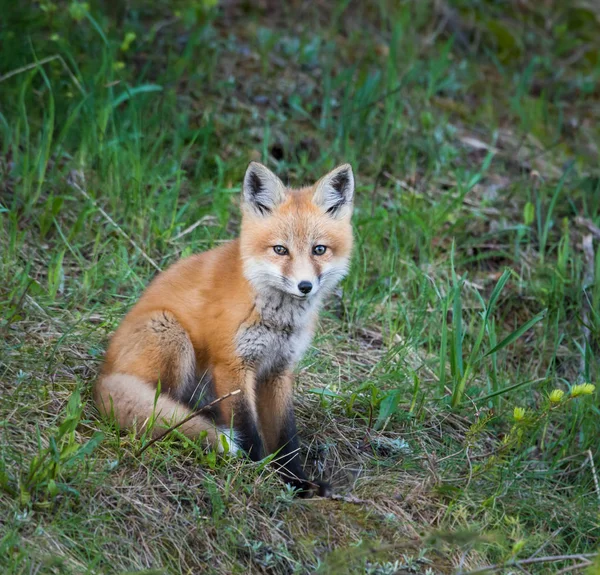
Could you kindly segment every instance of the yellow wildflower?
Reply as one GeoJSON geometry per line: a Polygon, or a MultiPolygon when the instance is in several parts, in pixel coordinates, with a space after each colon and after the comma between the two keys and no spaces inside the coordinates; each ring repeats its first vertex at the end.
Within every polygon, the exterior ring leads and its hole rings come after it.
{"type": "Polygon", "coordinates": [[[71,16],[75,21],[79,22],[85,18],[87,13],[89,13],[90,8],[88,2],[84,2],[72,1],[68,9],[71,16]]]}
{"type": "Polygon", "coordinates": [[[595,385],[588,383],[574,385],[571,390],[571,397],[577,397],[583,395],[590,395],[594,393],[595,389],[595,385]]]}
{"type": "Polygon", "coordinates": [[[518,422],[523,420],[525,416],[525,409],[520,407],[515,407],[513,412],[513,416],[514,420],[518,422]]]}
{"type": "Polygon", "coordinates": [[[551,403],[559,403],[562,399],[564,395],[564,391],[560,389],[555,389],[549,394],[549,399],[551,403]]]}
{"type": "Polygon", "coordinates": [[[125,36],[123,42],[122,42],[120,47],[121,51],[126,52],[128,51],[131,45],[134,41],[136,38],[136,34],[132,32],[128,32],[125,36]]]}

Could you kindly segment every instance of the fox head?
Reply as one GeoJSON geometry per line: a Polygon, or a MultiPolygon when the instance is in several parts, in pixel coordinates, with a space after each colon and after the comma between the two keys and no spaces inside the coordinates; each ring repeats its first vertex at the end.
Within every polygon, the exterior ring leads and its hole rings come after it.
{"type": "Polygon", "coordinates": [[[245,276],[259,293],[273,288],[300,299],[310,299],[324,295],[332,290],[347,272],[352,248],[352,232],[351,217],[353,205],[354,179],[351,166],[347,164],[338,167],[323,177],[312,186],[299,189],[287,188],[275,174],[261,164],[252,161],[246,172],[243,185],[241,248],[245,276]]]}

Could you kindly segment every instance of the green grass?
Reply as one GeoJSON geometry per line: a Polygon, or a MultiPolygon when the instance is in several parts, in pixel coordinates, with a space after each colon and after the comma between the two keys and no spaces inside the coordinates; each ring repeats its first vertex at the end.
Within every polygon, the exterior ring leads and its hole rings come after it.
{"type": "Polygon", "coordinates": [[[440,2],[214,3],[208,1],[83,3],[3,3],[0,30],[0,566],[1,573],[466,573],[495,563],[498,572],[558,573],[583,569],[589,560],[581,557],[510,565],[516,561],[598,552],[600,497],[594,477],[600,467],[598,389],[580,396],[575,384],[598,383],[600,348],[600,177],[598,167],[600,63],[599,14],[583,2],[574,7],[526,2],[440,2]],[[109,335],[159,268],[235,236],[239,225],[238,194],[245,167],[250,159],[260,159],[293,185],[312,181],[339,162],[352,162],[357,177],[356,248],[351,272],[324,311],[316,339],[298,370],[297,410],[307,468],[336,485],[337,499],[296,501],[266,465],[219,457],[174,434],[137,457],[142,441],[99,420],[89,397],[109,335]],[[566,392],[557,403],[548,398],[555,388],[566,392]]]}

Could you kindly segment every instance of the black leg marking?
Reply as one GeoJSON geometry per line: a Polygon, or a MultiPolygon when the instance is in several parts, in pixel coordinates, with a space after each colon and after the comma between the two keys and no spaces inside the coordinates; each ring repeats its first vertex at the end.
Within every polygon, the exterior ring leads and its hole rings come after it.
{"type": "MultiPolygon", "coordinates": [[[[184,385],[181,393],[177,399],[188,406],[193,410],[197,410],[210,403],[216,399],[214,389],[213,380],[209,371],[205,371],[199,376],[194,373],[184,385]]],[[[203,415],[213,420],[217,425],[226,425],[226,422],[221,421],[220,413],[217,404],[211,408],[204,410],[203,415]]]]}
{"type": "Polygon", "coordinates": [[[277,449],[277,456],[274,462],[283,480],[298,490],[298,494],[302,497],[309,497],[315,493],[320,496],[327,496],[331,494],[331,488],[329,484],[319,481],[310,481],[302,468],[301,461],[298,436],[293,408],[291,405],[287,410],[285,422],[282,428],[277,449]]]}
{"type": "Polygon", "coordinates": [[[263,447],[262,440],[259,433],[257,424],[252,415],[250,408],[246,404],[246,399],[244,398],[238,402],[234,409],[234,428],[239,431],[241,436],[240,439],[241,448],[247,453],[253,461],[260,461],[263,457],[263,447]]]}

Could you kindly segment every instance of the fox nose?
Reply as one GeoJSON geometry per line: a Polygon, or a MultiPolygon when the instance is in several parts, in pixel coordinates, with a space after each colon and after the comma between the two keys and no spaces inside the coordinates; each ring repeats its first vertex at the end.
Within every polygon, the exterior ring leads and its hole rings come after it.
{"type": "Polygon", "coordinates": [[[307,281],[302,281],[298,284],[298,288],[301,293],[306,294],[310,293],[313,287],[311,282],[307,281]]]}

